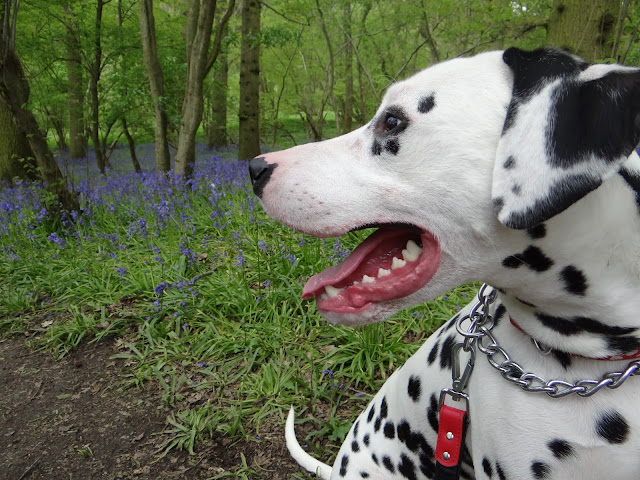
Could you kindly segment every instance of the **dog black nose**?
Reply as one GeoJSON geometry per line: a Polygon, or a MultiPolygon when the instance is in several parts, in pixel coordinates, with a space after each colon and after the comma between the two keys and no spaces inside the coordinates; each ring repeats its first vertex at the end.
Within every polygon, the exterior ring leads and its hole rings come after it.
{"type": "Polygon", "coordinates": [[[249,172],[254,192],[258,197],[262,197],[263,190],[277,164],[275,163],[270,164],[266,162],[264,157],[256,157],[249,162],[249,172]]]}

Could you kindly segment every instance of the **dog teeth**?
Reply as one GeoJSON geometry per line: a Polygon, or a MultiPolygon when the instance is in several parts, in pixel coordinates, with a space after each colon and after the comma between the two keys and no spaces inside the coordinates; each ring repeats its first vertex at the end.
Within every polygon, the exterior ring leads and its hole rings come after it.
{"type": "Polygon", "coordinates": [[[406,261],[405,260],[394,257],[392,261],[391,270],[403,267],[406,265],[406,261]]]}
{"type": "Polygon", "coordinates": [[[369,283],[371,283],[375,281],[375,278],[371,277],[367,276],[369,275],[364,275],[361,282],[364,284],[369,283]]]}
{"type": "Polygon", "coordinates": [[[325,286],[325,292],[329,298],[333,298],[337,296],[340,292],[344,290],[344,288],[338,288],[328,285],[330,286],[325,286]]]}
{"type": "Polygon", "coordinates": [[[391,270],[387,269],[379,268],[378,273],[378,278],[380,278],[391,274],[391,270]]]}
{"type": "Polygon", "coordinates": [[[422,248],[417,245],[413,240],[409,240],[406,245],[406,249],[402,250],[403,259],[408,262],[412,262],[417,260],[422,252],[422,248]]]}

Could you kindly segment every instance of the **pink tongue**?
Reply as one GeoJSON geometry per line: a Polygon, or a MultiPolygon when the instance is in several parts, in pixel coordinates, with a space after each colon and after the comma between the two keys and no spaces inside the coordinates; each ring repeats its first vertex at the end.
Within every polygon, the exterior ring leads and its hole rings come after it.
{"type": "Polygon", "coordinates": [[[370,235],[366,240],[356,247],[352,253],[340,264],[329,267],[322,272],[311,277],[305,285],[303,289],[302,298],[311,298],[324,292],[324,287],[338,284],[350,276],[373,250],[384,241],[397,237],[408,238],[406,231],[402,231],[395,229],[387,229],[381,228],[370,235]]]}

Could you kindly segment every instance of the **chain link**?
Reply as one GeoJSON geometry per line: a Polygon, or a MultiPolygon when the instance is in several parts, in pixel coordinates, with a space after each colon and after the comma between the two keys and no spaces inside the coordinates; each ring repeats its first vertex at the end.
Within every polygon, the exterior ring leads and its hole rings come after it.
{"type": "Polygon", "coordinates": [[[494,326],[494,317],[489,313],[489,308],[496,298],[496,291],[494,290],[487,294],[488,284],[483,284],[478,293],[478,301],[471,309],[469,313],[459,318],[456,323],[456,331],[465,338],[461,348],[467,352],[471,352],[475,347],[482,353],[486,355],[491,366],[500,372],[503,377],[528,392],[543,392],[553,398],[564,397],[573,393],[583,397],[589,397],[605,387],[612,389],[618,388],[631,376],[640,375],[640,360],[631,361],[624,371],[607,373],[599,380],[580,380],[575,383],[558,380],[547,380],[533,373],[526,372],[519,364],[512,360],[509,354],[500,345],[491,331],[494,326]],[[470,325],[464,330],[463,324],[468,321],[470,325]]]}

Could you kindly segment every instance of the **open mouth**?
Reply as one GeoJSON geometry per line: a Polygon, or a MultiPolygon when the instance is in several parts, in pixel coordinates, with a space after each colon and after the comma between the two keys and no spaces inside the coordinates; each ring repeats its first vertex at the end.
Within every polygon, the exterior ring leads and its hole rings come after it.
{"type": "MultiPolygon", "coordinates": [[[[342,263],[328,268],[322,272],[311,277],[303,289],[303,298],[316,298],[318,308],[322,311],[337,313],[361,313],[367,310],[374,304],[408,296],[423,287],[434,276],[440,261],[440,251],[437,240],[431,233],[410,225],[398,224],[382,225],[357,247],[353,251],[342,263]]],[[[372,227],[367,225],[357,229],[372,227]]]]}

